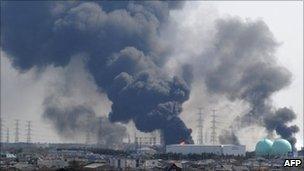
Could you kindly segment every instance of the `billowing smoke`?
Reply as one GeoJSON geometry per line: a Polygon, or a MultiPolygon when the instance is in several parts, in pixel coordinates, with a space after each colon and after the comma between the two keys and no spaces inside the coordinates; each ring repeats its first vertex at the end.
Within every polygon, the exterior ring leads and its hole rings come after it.
{"type": "Polygon", "coordinates": [[[290,126],[287,126],[287,124],[296,118],[296,114],[291,109],[284,107],[286,108],[281,108],[279,109],[274,113],[265,117],[264,121],[266,126],[266,129],[269,131],[273,131],[275,130],[281,137],[286,139],[293,144],[295,144],[296,140],[295,137],[291,136],[292,135],[300,130],[299,129],[298,127],[294,125],[290,126]]]}
{"type": "Polygon", "coordinates": [[[125,122],[132,119],[135,123],[136,127],[141,131],[150,132],[156,129],[161,129],[164,133],[165,142],[169,144],[176,143],[182,140],[191,142],[190,133],[178,116],[182,109],[181,104],[189,98],[189,88],[185,81],[177,77],[169,78],[161,72],[159,68],[152,62],[150,57],[146,56],[135,48],[128,47],[111,57],[106,66],[107,70],[106,76],[110,77],[109,82],[112,82],[112,86],[108,89],[108,97],[113,102],[112,109],[109,115],[111,121],[116,121],[125,122]],[[172,132],[174,132],[175,136],[172,136],[172,132]]]}
{"type": "MultiPolygon", "coordinates": [[[[217,21],[217,32],[214,39],[213,47],[204,54],[203,60],[204,69],[202,73],[208,90],[212,93],[223,95],[232,101],[237,100],[243,100],[249,103],[250,107],[250,111],[243,116],[242,120],[246,121],[250,124],[260,124],[264,125],[270,133],[274,131],[282,137],[288,139],[294,144],[295,140],[294,135],[298,130],[297,126],[288,127],[286,123],[292,121],[295,117],[294,111],[286,108],[275,110],[271,103],[270,98],[272,94],[289,85],[291,81],[291,75],[289,71],[277,64],[274,57],[275,49],[279,45],[276,41],[266,25],[263,21],[243,21],[237,18],[230,18],[228,19],[221,19],[217,21]]],[[[236,139],[232,134],[231,139],[236,139]]],[[[227,134],[223,135],[227,140],[227,134]]]]}
{"type": "Polygon", "coordinates": [[[226,130],[225,129],[219,137],[219,142],[222,144],[227,144],[240,145],[239,141],[237,137],[234,132],[228,131],[226,130]]]}
{"type": "MultiPolygon", "coordinates": [[[[182,110],[181,106],[189,97],[189,82],[184,81],[183,77],[191,74],[189,69],[185,69],[180,76],[169,77],[162,67],[167,60],[166,55],[170,50],[170,46],[159,39],[160,29],[165,26],[168,19],[170,9],[180,8],[181,4],[177,2],[149,1],[148,2],[124,2],[118,3],[110,2],[4,2],[1,6],[2,24],[1,28],[2,32],[1,43],[3,50],[10,55],[13,65],[21,71],[25,71],[33,67],[42,69],[46,66],[51,65],[65,67],[70,61],[73,56],[81,53],[86,55],[86,68],[93,78],[101,93],[106,93],[112,103],[112,110],[109,114],[110,121],[126,123],[131,120],[135,122],[137,129],[148,132],[158,129],[162,130],[167,144],[177,143],[182,140],[192,143],[190,131],[178,116],[182,110]]],[[[86,126],[81,121],[84,117],[92,118],[94,124],[95,116],[91,109],[84,106],[76,106],[59,108],[46,102],[44,116],[52,120],[60,133],[70,132],[86,126]]],[[[188,77],[186,81],[191,81],[188,77]]]]}
{"type": "Polygon", "coordinates": [[[72,106],[66,105],[60,105],[55,102],[59,100],[52,96],[50,96],[45,99],[44,103],[45,109],[43,116],[47,119],[52,122],[56,130],[59,134],[65,138],[73,138],[81,136],[88,138],[91,142],[86,143],[92,143],[92,139],[94,142],[96,139],[100,147],[104,147],[111,148],[119,147],[122,143],[125,136],[126,138],[126,128],[118,124],[110,123],[106,117],[98,117],[90,106],[86,105],[76,105],[72,106]]]}

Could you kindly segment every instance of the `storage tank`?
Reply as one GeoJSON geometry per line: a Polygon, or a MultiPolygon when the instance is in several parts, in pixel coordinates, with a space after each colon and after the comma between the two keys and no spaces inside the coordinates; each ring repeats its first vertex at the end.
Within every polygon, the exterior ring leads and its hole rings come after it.
{"type": "Polygon", "coordinates": [[[271,140],[265,138],[261,140],[256,144],[255,151],[256,155],[259,156],[265,156],[270,155],[272,151],[272,147],[273,143],[271,140]]]}
{"type": "Polygon", "coordinates": [[[275,140],[272,146],[272,155],[279,156],[286,155],[290,152],[292,152],[292,147],[291,145],[287,140],[283,139],[279,139],[275,140]]]}

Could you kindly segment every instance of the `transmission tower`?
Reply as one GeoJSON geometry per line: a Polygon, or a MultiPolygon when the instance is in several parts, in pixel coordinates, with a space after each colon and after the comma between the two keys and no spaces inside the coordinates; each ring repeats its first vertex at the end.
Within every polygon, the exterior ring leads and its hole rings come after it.
{"type": "Polygon", "coordinates": [[[88,116],[87,120],[87,124],[86,122],[87,126],[85,140],[85,144],[87,144],[87,146],[90,142],[90,120],[88,116]]]}
{"type": "Polygon", "coordinates": [[[204,140],[206,144],[210,143],[208,141],[209,136],[208,138],[208,133],[209,132],[205,131],[205,136],[204,140]]]}
{"type": "Polygon", "coordinates": [[[197,125],[198,131],[198,135],[197,144],[203,144],[203,123],[202,112],[202,108],[197,109],[199,110],[198,115],[198,127],[197,125]]]}
{"type": "Polygon", "coordinates": [[[101,137],[103,132],[102,131],[102,126],[103,122],[102,124],[102,119],[100,116],[99,120],[98,133],[98,138],[97,143],[99,146],[102,145],[102,137],[101,137]]]}
{"type": "Polygon", "coordinates": [[[6,142],[9,143],[9,128],[7,128],[6,133],[6,142]]]}
{"type": "Polygon", "coordinates": [[[19,121],[17,118],[15,121],[15,143],[18,143],[19,141],[19,121]]]}
{"type": "Polygon", "coordinates": [[[211,111],[213,112],[211,116],[212,116],[212,119],[211,124],[212,122],[211,130],[212,128],[211,136],[211,140],[212,144],[216,144],[217,142],[217,137],[216,130],[217,126],[216,128],[216,121],[217,123],[216,118],[217,117],[215,113],[217,111],[214,109],[211,111]]]}
{"type": "Polygon", "coordinates": [[[3,136],[2,130],[2,126],[3,126],[2,122],[2,118],[0,118],[0,141],[1,143],[3,139],[2,134],[3,136]]]}
{"type": "Polygon", "coordinates": [[[90,142],[90,132],[88,131],[87,130],[85,140],[85,144],[89,144],[90,142]]]}
{"type": "Polygon", "coordinates": [[[27,133],[27,134],[26,138],[27,136],[26,141],[27,143],[31,143],[31,135],[32,127],[31,129],[32,124],[31,126],[31,121],[27,121],[26,129],[27,133]]]}

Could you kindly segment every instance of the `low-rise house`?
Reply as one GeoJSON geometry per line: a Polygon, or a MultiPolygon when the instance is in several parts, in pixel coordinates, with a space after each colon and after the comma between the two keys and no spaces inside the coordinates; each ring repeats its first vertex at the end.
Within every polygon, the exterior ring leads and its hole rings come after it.
{"type": "Polygon", "coordinates": [[[232,169],[234,171],[249,171],[249,168],[245,166],[233,166],[232,169]]]}
{"type": "Polygon", "coordinates": [[[37,169],[36,168],[34,165],[26,163],[27,162],[19,162],[15,164],[14,163],[13,167],[19,170],[30,171],[37,169]]]}
{"type": "Polygon", "coordinates": [[[129,168],[138,168],[142,165],[141,164],[139,159],[135,159],[119,158],[110,158],[109,160],[110,166],[114,166],[112,167],[122,169],[129,168]]]}
{"type": "Polygon", "coordinates": [[[217,165],[214,170],[217,171],[232,171],[232,165],[217,165]]]}
{"type": "Polygon", "coordinates": [[[176,163],[171,163],[163,170],[168,171],[182,171],[182,167],[177,165],[176,163]]]}
{"type": "Polygon", "coordinates": [[[37,164],[39,168],[56,168],[54,169],[61,168],[65,168],[69,166],[68,162],[62,159],[40,159],[42,158],[38,159],[37,164]]]}
{"type": "Polygon", "coordinates": [[[153,168],[162,167],[162,165],[161,160],[153,159],[155,160],[146,160],[143,165],[144,170],[145,169],[149,169],[153,168]]]}
{"type": "Polygon", "coordinates": [[[83,167],[83,170],[98,171],[114,170],[115,169],[108,164],[106,163],[92,163],[90,164],[89,164],[83,167]]]}
{"type": "Polygon", "coordinates": [[[142,155],[152,155],[157,153],[157,151],[149,147],[144,147],[137,149],[137,152],[142,155]]]}

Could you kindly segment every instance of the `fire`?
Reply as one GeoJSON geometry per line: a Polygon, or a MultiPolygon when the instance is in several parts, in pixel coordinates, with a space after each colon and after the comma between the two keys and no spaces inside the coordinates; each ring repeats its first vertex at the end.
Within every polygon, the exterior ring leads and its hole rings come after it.
{"type": "Polygon", "coordinates": [[[180,145],[185,145],[186,143],[183,139],[180,143],[180,145]]]}

